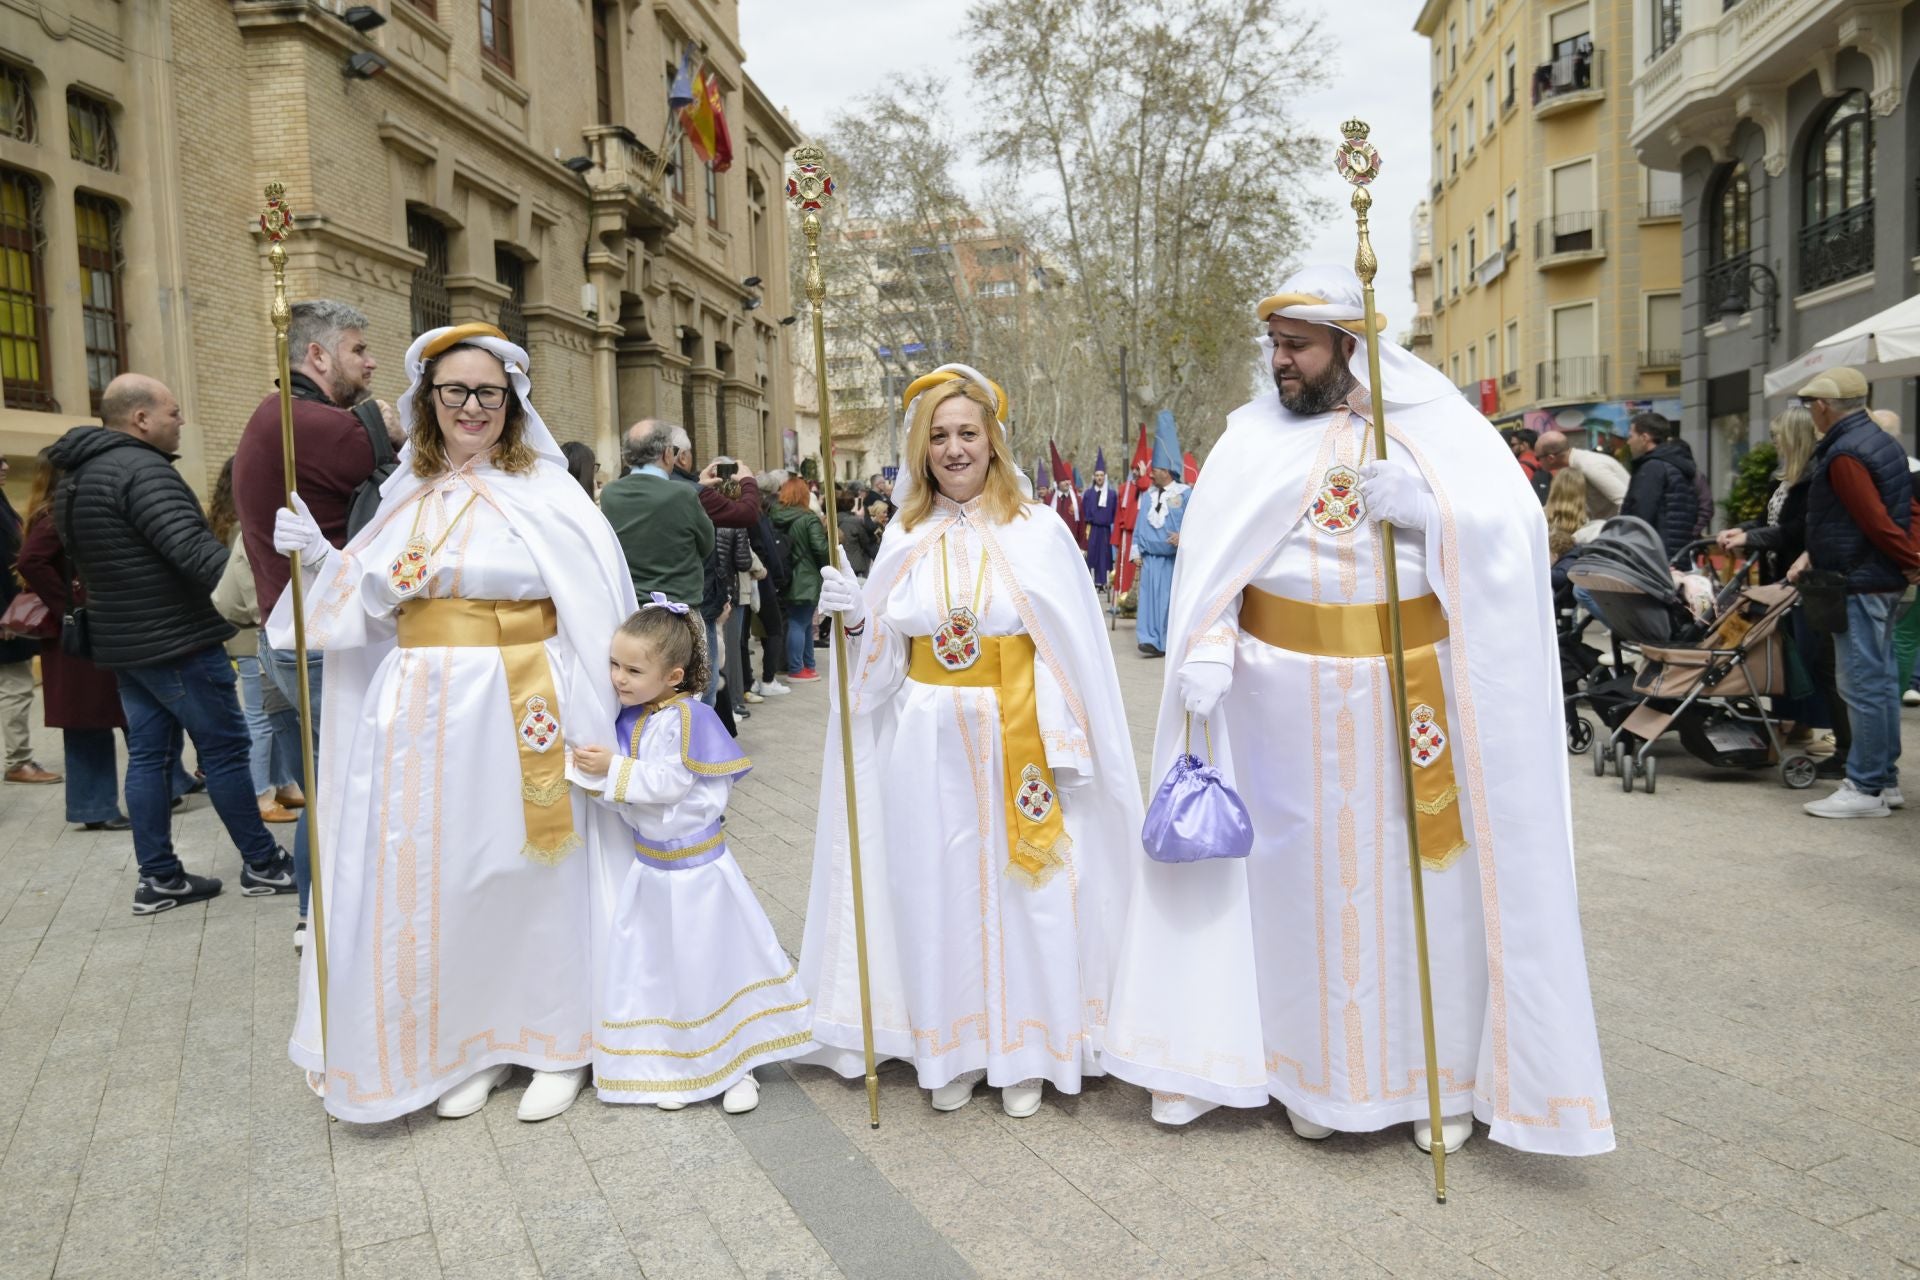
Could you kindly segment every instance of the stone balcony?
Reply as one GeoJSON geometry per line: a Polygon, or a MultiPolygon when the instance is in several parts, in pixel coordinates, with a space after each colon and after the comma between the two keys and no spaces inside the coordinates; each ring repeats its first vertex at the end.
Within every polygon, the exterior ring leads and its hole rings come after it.
{"type": "Polygon", "coordinates": [[[1873,109],[1878,116],[1891,112],[1901,97],[1898,51],[1901,4],[1846,0],[1739,0],[1723,7],[1723,0],[1683,0],[1678,33],[1665,48],[1649,51],[1633,82],[1632,141],[1644,165],[1677,171],[1682,154],[1699,145],[1721,155],[1738,121],[1750,118],[1764,131],[1766,172],[1776,177],[1785,171],[1788,153],[1786,88],[1811,70],[1821,78],[1823,93],[1833,96],[1834,52],[1853,47],[1867,56],[1874,70],[1873,109]]]}
{"type": "Polygon", "coordinates": [[[677,225],[676,215],[665,201],[664,176],[656,153],[637,139],[626,127],[618,125],[595,125],[582,130],[587,154],[593,165],[583,174],[591,194],[597,236],[623,232],[641,239],[650,253],[657,251],[677,225]]]}

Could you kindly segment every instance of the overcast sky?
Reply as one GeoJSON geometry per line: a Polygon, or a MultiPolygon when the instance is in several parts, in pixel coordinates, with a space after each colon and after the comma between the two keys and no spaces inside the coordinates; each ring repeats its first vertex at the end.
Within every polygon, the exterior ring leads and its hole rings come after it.
{"type": "MultiPolygon", "coordinates": [[[[1320,15],[1328,29],[1354,35],[1342,41],[1331,87],[1299,103],[1295,114],[1309,127],[1335,140],[1340,122],[1356,113],[1368,121],[1385,160],[1382,178],[1374,185],[1373,238],[1381,269],[1376,281],[1377,303],[1393,332],[1411,320],[1411,216],[1428,179],[1430,122],[1428,56],[1425,41],[1411,30],[1419,5],[1412,0],[1292,0],[1300,12],[1320,15]]],[[[824,5],[791,0],[741,0],[741,26],[748,74],[806,131],[821,130],[839,109],[875,87],[890,73],[944,65],[957,79],[966,53],[959,37],[966,7],[962,0],[834,0],[824,5]]],[[[1350,190],[1332,171],[1330,152],[1318,190],[1337,201],[1336,215],[1291,251],[1299,263],[1353,261],[1354,221],[1345,201],[1350,190]]]]}

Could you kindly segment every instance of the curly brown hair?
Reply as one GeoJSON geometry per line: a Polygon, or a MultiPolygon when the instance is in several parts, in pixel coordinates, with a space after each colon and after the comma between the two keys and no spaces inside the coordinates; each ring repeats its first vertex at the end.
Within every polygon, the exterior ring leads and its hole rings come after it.
{"type": "Polygon", "coordinates": [[[675,689],[676,693],[703,694],[710,680],[710,658],[706,648],[704,619],[692,608],[683,613],[656,605],[644,605],[620,626],[618,633],[637,639],[668,668],[683,668],[683,677],[675,689]]]}
{"type": "MultiPolygon", "coordinates": [[[[469,348],[481,351],[493,358],[493,353],[475,343],[459,343],[436,355],[424,363],[411,406],[413,420],[406,424],[414,451],[413,472],[421,479],[431,479],[448,471],[450,467],[436,413],[434,396],[431,391],[440,362],[453,352],[469,348]]],[[[506,418],[501,438],[492,451],[493,464],[508,473],[526,473],[534,470],[538,457],[526,440],[525,414],[517,393],[510,391],[506,406],[506,418]]]]}

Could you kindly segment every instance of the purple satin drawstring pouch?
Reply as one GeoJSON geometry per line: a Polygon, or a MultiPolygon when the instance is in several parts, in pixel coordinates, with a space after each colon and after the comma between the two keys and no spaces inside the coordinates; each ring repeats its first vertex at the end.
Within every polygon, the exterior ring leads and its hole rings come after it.
{"type": "MultiPolygon", "coordinates": [[[[1191,753],[1189,717],[1187,750],[1177,758],[1148,806],[1142,831],[1143,847],[1150,858],[1159,862],[1176,863],[1248,856],[1253,842],[1252,824],[1244,803],[1212,763],[1204,763],[1191,753]]],[[[1211,757],[1210,732],[1207,745],[1211,757]]]]}

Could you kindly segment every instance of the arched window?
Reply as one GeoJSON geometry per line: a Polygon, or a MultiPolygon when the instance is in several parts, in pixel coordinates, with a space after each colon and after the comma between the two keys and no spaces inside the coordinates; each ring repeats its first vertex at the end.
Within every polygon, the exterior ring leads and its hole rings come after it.
{"type": "Polygon", "coordinates": [[[1803,224],[1811,225],[1871,202],[1873,195],[1873,130],[1867,95],[1856,89],[1842,96],[1829,110],[1824,126],[1810,141],[1803,168],[1804,192],[1803,224]]]}
{"type": "Polygon", "coordinates": [[[1751,210],[1750,187],[1746,165],[1738,162],[1723,176],[1713,208],[1709,259],[1716,264],[1743,258],[1751,249],[1751,210]]]}

